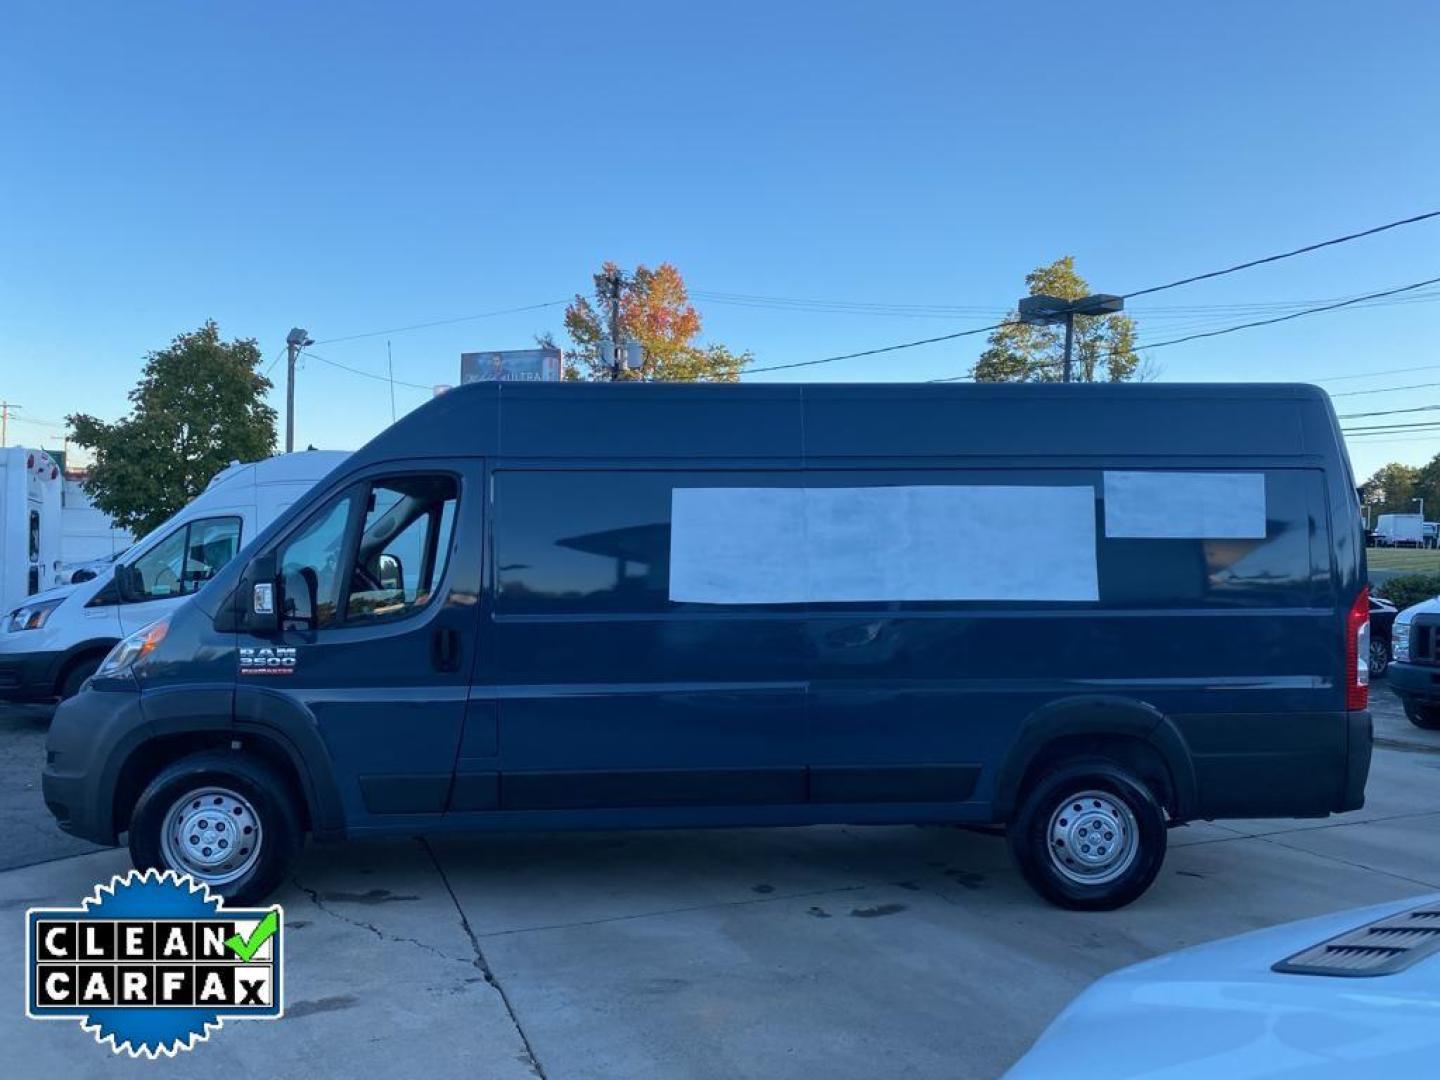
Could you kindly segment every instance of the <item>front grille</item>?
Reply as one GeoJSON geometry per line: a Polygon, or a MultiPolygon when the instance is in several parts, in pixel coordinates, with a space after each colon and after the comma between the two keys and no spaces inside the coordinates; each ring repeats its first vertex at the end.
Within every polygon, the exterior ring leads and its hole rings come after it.
{"type": "Polygon", "coordinates": [[[1436,629],[1433,622],[1421,622],[1417,620],[1410,627],[1410,664],[1434,664],[1436,660],[1436,629]]]}
{"type": "Polygon", "coordinates": [[[1369,924],[1302,951],[1274,965],[1272,969],[1278,973],[1356,977],[1389,975],[1402,971],[1428,956],[1440,952],[1440,904],[1422,907],[1369,924]]]}
{"type": "Polygon", "coordinates": [[[1440,621],[1434,617],[1418,616],[1412,622],[1410,640],[1410,662],[1431,665],[1440,665],[1440,658],[1435,650],[1440,643],[1440,621]]]}

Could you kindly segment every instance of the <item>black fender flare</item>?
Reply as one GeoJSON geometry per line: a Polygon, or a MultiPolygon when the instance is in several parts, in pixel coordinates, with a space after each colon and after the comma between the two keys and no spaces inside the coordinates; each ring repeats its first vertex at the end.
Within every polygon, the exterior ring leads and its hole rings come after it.
{"type": "Polygon", "coordinates": [[[345,813],[328,752],[312,713],[292,697],[266,687],[241,685],[234,687],[233,710],[235,731],[239,735],[250,733],[271,739],[285,751],[302,785],[307,803],[312,833],[320,840],[341,839],[345,832],[345,813]]]}
{"type": "Polygon", "coordinates": [[[1081,695],[1056,700],[1041,707],[1026,719],[998,771],[994,800],[994,817],[1000,821],[1008,820],[1017,805],[1020,786],[1032,762],[1050,744],[1061,738],[1087,735],[1128,737],[1138,739],[1153,749],[1167,765],[1174,788],[1176,820],[1185,820],[1194,815],[1198,802],[1198,787],[1191,751],[1182,733],[1169,718],[1147,702],[1114,695],[1081,695]]]}
{"type": "Polygon", "coordinates": [[[344,812],[327,753],[311,715],[292,699],[273,691],[224,683],[207,686],[180,685],[147,691],[141,698],[145,721],[144,729],[134,732],[105,778],[107,818],[124,762],[150,742],[172,736],[198,734],[229,735],[242,741],[247,734],[267,741],[283,754],[300,782],[313,834],[320,839],[337,839],[344,835],[344,812]]]}

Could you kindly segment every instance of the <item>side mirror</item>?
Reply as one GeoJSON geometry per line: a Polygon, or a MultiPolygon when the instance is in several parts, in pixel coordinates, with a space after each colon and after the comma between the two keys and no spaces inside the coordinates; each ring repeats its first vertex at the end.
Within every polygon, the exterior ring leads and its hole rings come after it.
{"type": "Polygon", "coordinates": [[[278,572],[275,553],[271,552],[258,556],[250,563],[242,577],[239,595],[241,629],[247,633],[264,636],[277,634],[281,626],[280,615],[282,602],[277,580],[278,572]]]}
{"type": "Polygon", "coordinates": [[[137,568],[130,564],[116,564],[114,571],[114,579],[117,595],[121,603],[129,603],[136,602],[144,598],[144,589],[143,580],[137,568]]]}
{"type": "Polygon", "coordinates": [[[318,625],[318,575],[312,568],[304,567],[294,574],[288,574],[281,578],[278,590],[279,618],[281,627],[313,629],[318,625]]]}
{"type": "Polygon", "coordinates": [[[396,556],[388,552],[378,555],[377,566],[379,583],[382,589],[393,592],[403,592],[403,566],[401,560],[396,556]]]}

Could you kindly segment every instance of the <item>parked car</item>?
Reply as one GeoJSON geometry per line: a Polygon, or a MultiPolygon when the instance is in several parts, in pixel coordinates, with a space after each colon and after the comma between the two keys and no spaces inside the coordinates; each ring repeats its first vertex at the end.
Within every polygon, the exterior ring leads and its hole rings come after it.
{"type": "Polygon", "coordinates": [[[1384,598],[1372,595],[1369,603],[1370,621],[1369,669],[1372,680],[1384,677],[1391,661],[1392,637],[1392,628],[1398,612],[1394,604],[1384,598]]]}
{"type": "Polygon", "coordinates": [[[1164,1076],[1168,1080],[1291,1078],[1298,1080],[1354,1080],[1363,1076],[1397,1080],[1430,1080],[1437,1075],[1440,1045],[1440,899],[1440,893],[1296,922],[1199,946],[1137,964],[1099,979],[1055,1019],[1029,1052],[1006,1075],[1006,1080],[1126,1080],[1164,1076]]]}
{"type": "Polygon", "coordinates": [[[247,541],[345,458],[342,452],[306,451],[247,464],[235,463],[215,476],[201,495],[121,555],[91,563],[91,576],[29,596],[0,622],[0,701],[47,702],[72,697],[118,641],[167,613],[194,593],[229,561],[247,541]]]}
{"type": "Polygon", "coordinates": [[[306,825],[321,840],[466,830],[939,822],[1004,825],[1022,874],[1048,900],[1077,909],[1115,908],[1143,894],[1163,862],[1168,825],[1196,818],[1322,816],[1361,807],[1370,759],[1368,606],[1357,499],[1330,401],[1314,387],[1254,385],[840,385],[532,384],[466,384],[405,415],[280,516],[188,602],[128,636],[53,720],[43,781],[45,801],[66,831],[109,845],[127,830],[135,865],[174,867],[233,897],[263,897],[282,880],[306,825]],[[246,839],[220,846],[213,833],[215,801],[246,839]]]}
{"type": "Polygon", "coordinates": [[[1388,673],[1391,687],[1400,698],[1406,715],[1415,726],[1429,730],[1440,730],[1440,596],[1416,604],[1398,613],[1392,625],[1392,661],[1388,673]]]}

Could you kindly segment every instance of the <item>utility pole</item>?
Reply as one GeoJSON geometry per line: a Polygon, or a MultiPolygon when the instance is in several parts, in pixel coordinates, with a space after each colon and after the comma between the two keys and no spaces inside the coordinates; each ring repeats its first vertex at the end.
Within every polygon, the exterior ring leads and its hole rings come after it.
{"type": "Polygon", "coordinates": [[[0,401],[0,448],[8,446],[8,416],[10,410],[22,408],[20,406],[4,401],[0,401]]]}
{"type": "Polygon", "coordinates": [[[292,328],[286,338],[287,356],[286,424],[285,453],[292,453],[294,446],[294,421],[295,401],[294,397],[296,362],[301,349],[315,343],[303,328],[292,328]]]}
{"type": "Polygon", "coordinates": [[[618,268],[606,278],[610,291],[610,339],[614,346],[614,353],[610,359],[611,381],[619,381],[621,371],[620,350],[622,341],[620,327],[620,311],[621,291],[624,283],[623,276],[618,268]]]}

